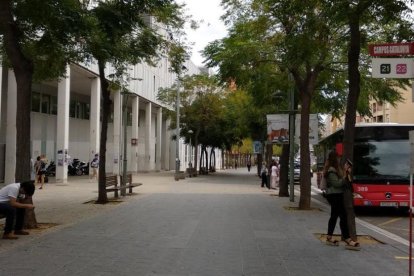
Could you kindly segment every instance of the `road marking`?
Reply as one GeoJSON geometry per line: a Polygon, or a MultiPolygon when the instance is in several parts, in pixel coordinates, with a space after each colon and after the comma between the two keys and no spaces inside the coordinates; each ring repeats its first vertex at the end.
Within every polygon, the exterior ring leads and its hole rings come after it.
{"type": "MultiPolygon", "coordinates": [[[[375,232],[388,238],[404,245],[409,246],[410,242],[409,241],[394,234],[378,227],[374,225],[360,219],[356,218],[356,223],[375,232]]],[[[329,205],[326,203],[318,200],[312,197],[311,200],[320,204],[326,208],[329,208],[329,205]]],[[[311,189],[315,191],[320,193],[320,190],[317,188],[312,186],[311,189]]],[[[414,247],[414,243],[412,243],[413,248],[414,247]]]]}
{"type": "Polygon", "coordinates": [[[392,219],[382,223],[377,226],[382,226],[398,221],[402,219],[400,218],[394,218],[396,219],[392,219]]]}
{"type": "MultiPolygon", "coordinates": [[[[395,256],[395,259],[409,260],[409,257],[407,256],[395,256]]],[[[413,260],[414,259],[412,256],[411,260],[413,260]]]]}

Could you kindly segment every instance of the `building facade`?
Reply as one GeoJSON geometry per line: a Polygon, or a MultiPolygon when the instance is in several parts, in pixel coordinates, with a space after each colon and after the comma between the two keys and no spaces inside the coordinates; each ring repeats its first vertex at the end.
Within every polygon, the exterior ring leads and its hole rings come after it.
{"type": "MultiPolygon", "coordinates": [[[[67,66],[65,77],[58,80],[33,84],[31,122],[31,154],[32,160],[44,153],[50,161],[56,162],[56,182],[66,182],[68,177],[67,168],[69,162],[75,157],[88,163],[99,150],[101,123],[101,90],[97,64],[71,64],[67,66]]],[[[170,72],[168,59],[164,58],[154,67],[144,64],[138,64],[130,67],[128,79],[128,94],[123,94],[119,91],[111,91],[112,111],[110,115],[107,136],[106,171],[116,174],[122,173],[123,155],[124,125],[126,125],[127,171],[131,172],[175,170],[176,144],[171,138],[175,130],[170,130],[170,121],[163,113],[166,107],[156,100],[158,89],[171,86],[176,80],[176,75],[170,72]]],[[[14,181],[16,157],[16,131],[15,116],[18,111],[16,93],[16,80],[12,70],[0,67],[0,182],[10,183],[14,181]]],[[[179,158],[181,162],[181,170],[185,170],[189,164],[184,160],[191,160],[189,147],[180,140],[179,147],[179,158]]],[[[190,61],[185,64],[189,75],[199,73],[199,69],[190,61]]],[[[112,69],[108,68],[108,76],[112,69]]]]}
{"type": "MultiPolygon", "coordinates": [[[[394,106],[387,102],[381,102],[374,100],[370,100],[370,110],[373,116],[361,116],[357,113],[356,119],[356,123],[391,123],[410,124],[414,123],[414,83],[412,83],[412,86],[405,89],[399,89],[401,95],[404,100],[398,103],[394,106]]],[[[325,121],[325,130],[322,137],[324,137],[334,132],[340,128],[344,128],[344,118],[338,119],[333,119],[331,115],[328,115],[325,121]]]]}

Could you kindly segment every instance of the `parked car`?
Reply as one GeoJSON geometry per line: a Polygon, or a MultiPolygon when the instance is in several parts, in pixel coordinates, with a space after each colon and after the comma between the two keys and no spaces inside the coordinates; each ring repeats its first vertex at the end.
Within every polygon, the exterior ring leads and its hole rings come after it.
{"type": "Polygon", "coordinates": [[[300,180],[300,164],[298,163],[294,163],[294,180],[295,182],[299,182],[300,180]]]}
{"type": "MultiPolygon", "coordinates": [[[[300,163],[296,162],[294,164],[294,182],[295,182],[299,183],[300,181],[300,163]]],[[[310,171],[310,177],[313,177],[313,173],[311,168],[310,171]]]]}

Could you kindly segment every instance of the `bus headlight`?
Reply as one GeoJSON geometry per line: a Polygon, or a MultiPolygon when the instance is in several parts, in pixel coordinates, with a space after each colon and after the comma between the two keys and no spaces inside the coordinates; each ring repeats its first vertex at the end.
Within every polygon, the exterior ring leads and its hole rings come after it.
{"type": "Polygon", "coordinates": [[[363,196],[357,193],[353,193],[353,198],[356,199],[362,199],[363,197],[363,196]]]}

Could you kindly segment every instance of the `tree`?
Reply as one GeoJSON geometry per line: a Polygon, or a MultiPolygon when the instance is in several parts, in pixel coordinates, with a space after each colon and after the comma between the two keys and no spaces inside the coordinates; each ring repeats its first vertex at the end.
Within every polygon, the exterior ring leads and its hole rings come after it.
{"type": "MultiPolygon", "coordinates": [[[[303,2],[303,1],[272,0],[238,1],[223,1],[228,13],[224,18],[231,27],[228,37],[210,44],[204,52],[211,65],[215,65],[221,67],[219,73],[226,77],[231,76],[243,86],[251,87],[258,82],[262,83],[261,87],[270,83],[256,78],[256,71],[265,68],[265,63],[268,67],[275,66],[279,69],[272,69],[270,75],[281,75],[285,77],[289,74],[293,76],[295,88],[298,94],[302,108],[300,130],[302,134],[300,143],[301,159],[301,175],[307,175],[309,170],[308,121],[310,111],[328,111],[339,116],[344,112],[343,107],[347,99],[348,90],[346,72],[346,40],[348,28],[344,21],[338,19],[337,15],[344,11],[331,1],[316,0],[303,2]],[[242,53],[248,57],[241,58],[242,53]]],[[[382,81],[372,81],[364,76],[364,100],[371,96],[385,99],[398,100],[398,96],[391,83],[382,81]],[[373,87],[381,87],[386,89],[370,91],[373,87]]],[[[301,196],[298,208],[306,209],[310,208],[310,178],[302,178],[301,183],[301,196]]],[[[367,99],[358,105],[358,110],[367,111],[367,99]]],[[[268,100],[269,91],[261,96],[268,100]]],[[[350,3],[348,0],[341,3],[350,3]]],[[[258,96],[261,92],[255,91],[258,96]]],[[[285,81],[278,84],[288,83],[285,81]]]]}
{"type": "Polygon", "coordinates": [[[84,10],[88,23],[88,35],[84,37],[84,48],[98,63],[103,102],[102,109],[102,126],[100,140],[100,161],[103,165],[99,167],[98,203],[107,203],[107,196],[105,190],[105,177],[106,149],[108,122],[108,118],[111,112],[111,103],[110,94],[112,88],[122,90],[125,84],[124,79],[128,66],[143,62],[154,64],[154,59],[168,52],[171,56],[171,70],[179,75],[182,69],[181,65],[187,56],[185,49],[179,41],[173,41],[173,32],[180,32],[183,22],[181,7],[172,0],[142,1],[125,1],[113,0],[111,1],[99,1],[93,8],[88,7],[84,10]],[[106,70],[107,64],[111,64],[116,71],[112,76],[112,83],[107,79],[106,70]],[[156,20],[153,25],[145,21],[150,16],[156,20]],[[165,26],[168,32],[163,31],[157,24],[165,26]]]}
{"type": "MultiPolygon", "coordinates": [[[[335,4],[336,16],[347,24],[349,29],[348,41],[348,54],[347,52],[348,64],[349,94],[347,99],[344,134],[344,149],[343,158],[353,160],[353,150],[355,131],[355,127],[357,106],[360,98],[361,90],[360,58],[361,54],[361,48],[366,48],[367,35],[374,34],[378,37],[378,33],[392,34],[391,42],[401,39],[410,38],[407,34],[411,24],[404,17],[404,13],[409,11],[406,1],[358,0],[360,1],[341,1],[335,4]],[[378,27],[378,21],[383,27],[378,27]]],[[[353,197],[351,191],[345,192],[345,204],[347,207],[348,221],[351,238],[356,241],[355,216],[353,206],[353,197]]],[[[385,87],[384,91],[390,91],[389,95],[395,96],[395,90],[385,87]]],[[[390,85],[398,86],[396,82],[391,82],[390,85]]],[[[391,103],[401,99],[397,97],[391,103]]]]}
{"type": "Polygon", "coordinates": [[[17,104],[19,111],[16,115],[16,167],[15,180],[20,181],[30,179],[30,138],[30,122],[32,83],[33,79],[39,81],[49,79],[54,79],[64,74],[66,63],[70,60],[77,60],[81,57],[75,46],[77,40],[75,35],[81,27],[80,5],[78,1],[65,1],[57,2],[52,0],[38,1],[18,1],[6,0],[0,2],[0,32],[2,36],[3,51],[4,65],[13,68],[17,84],[17,104]]]}
{"type": "MultiPolygon", "coordinates": [[[[76,48],[76,34],[79,29],[83,29],[80,25],[80,5],[78,1],[63,1],[57,2],[52,0],[38,1],[18,1],[6,0],[0,2],[0,32],[2,36],[0,40],[2,44],[3,66],[13,68],[17,84],[17,105],[20,111],[16,113],[16,148],[15,181],[18,182],[30,179],[31,171],[30,141],[31,127],[30,122],[32,87],[33,80],[41,81],[47,79],[54,79],[64,74],[67,60],[77,60],[80,56],[76,48]]],[[[29,211],[25,219],[25,227],[30,228],[38,227],[34,211],[29,211]]],[[[25,203],[32,203],[32,198],[27,198],[25,203]]]]}
{"type": "MultiPolygon", "coordinates": [[[[308,175],[310,165],[309,154],[309,116],[311,109],[312,99],[329,80],[326,71],[334,68],[338,69],[339,62],[335,63],[337,57],[333,53],[339,36],[332,30],[336,25],[322,8],[322,1],[291,1],[283,0],[277,1],[259,0],[250,2],[236,1],[224,1],[229,10],[237,9],[236,16],[230,18],[234,25],[233,29],[239,37],[248,38],[242,46],[252,50],[251,44],[259,45],[253,56],[255,62],[244,63],[248,70],[255,70],[258,65],[262,68],[273,67],[272,73],[284,77],[284,81],[278,83],[284,83],[284,87],[288,86],[287,74],[291,74],[302,106],[300,131],[301,131],[300,149],[301,157],[301,175],[308,175]],[[249,34],[240,34],[238,30],[249,29],[249,34]]],[[[301,180],[301,195],[299,205],[299,209],[310,209],[310,177],[301,180]]],[[[214,59],[221,58],[220,54],[230,52],[230,49],[221,49],[218,51],[209,53],[214,59]]],[[[222,65],[235,64],[227,60],[222,65]]],[[[268,91],[272,89],[274,93],[275,87],[271,87],[268,91]]]]}
{"type": "Polygon", "coordinates": [[[184,137],[187,144],[190,139],[195,147],[195,157],[194,168],[197,168],[198,162],[198,145],[201,144],[205,147],[209,146],[214,147],[221,147],[223,143],[221,139],[226,136],[221,135],[223,118],[223,108],[222,99],[224,95],[223,89],[218,83],[216,79],[205,74],[184,76],[179,83],[174,84],[171,88],[160,89],[157,98],[164,104],[173,108],[168,112],[168,116],[172,119],[171,128],[175,128],[177,123],[175,113],[176,97],[178,89],[182,89],[180,93],[180,112],[181,116],[180,121],[180,137],[184,137]],[[193,134],[190,134],[189,130],[193,131],[193,134]]]}

